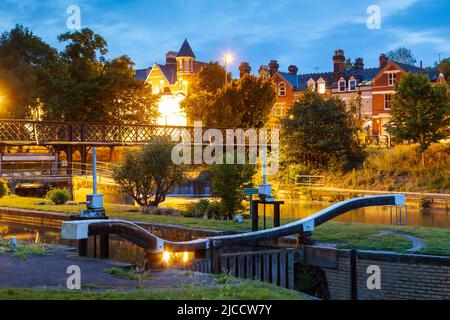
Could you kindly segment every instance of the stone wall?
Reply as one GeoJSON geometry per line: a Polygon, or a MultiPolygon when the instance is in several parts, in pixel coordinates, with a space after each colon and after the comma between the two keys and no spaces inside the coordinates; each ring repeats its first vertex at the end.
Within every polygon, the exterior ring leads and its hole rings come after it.
{"type": "Polygon", "coordinates": [[[401,254],[371,251],[347,250],[314,246],[306,246],[304,252],[304,263],[320,267],[326,275],[330,295],[330,299],[345,300],[355,299],[360,300],[401,299],[450,299],[450,257],[434,256],[411,254],[401,254]],[[367,286],[367,280],[373,274],[368,272],[368,266],[378,266],[380,270],[380,280],[381,288],[370,290],[367,286]]]}

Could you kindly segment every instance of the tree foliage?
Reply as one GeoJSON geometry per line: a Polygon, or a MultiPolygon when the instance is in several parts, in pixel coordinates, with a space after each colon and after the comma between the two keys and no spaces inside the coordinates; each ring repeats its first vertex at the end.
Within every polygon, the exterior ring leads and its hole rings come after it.
{"type": "Polygon", "coordinates": [[[242,209],[242,202],[244,199],[243,188],[252,187],[252,179],[256,172],[256,166],[248,164],[241,165],[235,164],[216,164],[211,167],[212,179],[212,187],[213,195],[220,198],[223,210],[225,210],[224,215],[228,217],[228,219],[232,219],[237,212],[242,209]]]}
{"type": "Polygon", "coordinates": [[[336,170],[340,171],[352,165],[361,155],[361,149],[356,137],[356,128],[353,115],[347,110],[344,102],[338,98],[325,99],[320,95],[314,92],[306,92],[302,98],[293,105],[286,118],[282,120],[282,135],[284,143],[282,145],[282,157],[285,164],[297,164],[301,162],[311,169],[328,169],[332,171],[336,170]]]}
{"type": "Polygon", "coordinates": [[[387,53],[387,57],[392,60],[410,65],[414,65],[416,62],[416,60],[411,50],[405,47],[399,47],[398,49],[392,50],[387,53]]]}
{"type": "Polygon", "coordinates": [[[0,92],[2,99],[2,108],[9,118],[32,118],[33,112],[38,108],[42,109],[41,115],[43,119],[54,120],[123,122],[148,122],[157,118],[157,97],[151,94],[150,88],[142,81],[134,78],[134,64],[129,57],[123,56],[110,60],[106,60],[107,44],[105,39],[88,28],[78,31],[64,33],[57,38],[67,44],[61,53],[48,45],[26,28],[18,25],[9,32],[5,32],[0,39],[0,87],[7,92],[0,92]]]}
{"type": "Polygon", "coordinates": [[[186,99],[181,102],[181,107],[185,109],[189,119],[192,121],[202,121],[205,126],[226,127],[259,128],[263,127],[269,119],[270,111],[275,102],[276,96],[272,82],[261,77],[257,77],[250,75],[245,75],[241,78],[237,80],[230,80],[228,84],[224,86],[225,71],[216,63],[211,63],[201,71],[194,84],[191,88],[186,99]]]}
{"type": "Polygon", "coordinates": [[[450,82],[450,58],[449,58],[442,60],[438,67],[439,67],[440,72],[443,73],[444,76],[446,80],[450,82]]]}
{"type": "Polygon", "coordinates": [[[409,73],[403,77],[398,85],[397,90],[391,110],[391,120],[386,128],[398,141],[409,140],[419,143],[421,152],[425,150],[433,143],[449,136],[450,116],[449,94],[446,85],[441,85],[433,86],[426,75],[416,74],[409,73]]]}
{"type": "Polygon", "coordinates": [[[175,186],[184,180],[185,174],[185,166],[174,164],[171,158],[172,150],[175,145],[168,140],[163,139],[148,145],[136,152],[126,154],[122,163],[119,167],[114,170],[113,176],[115,181],[120,187],[123,193],[131,196],[142,208],[147,209],[151,207],[157,207],[160,203],[165,201],[167,193],[175,186]]]}
{"type": "Polygon", "coordinates": [[[53,101],[54,97],[57,93],[57,87],[58,79],[64,75],[65,69],[57,51],[51,47],[25,27],[18,25],[9,32],[4,32],[0,38],[0,88],[1,104],[0,113],[2,117],[21,118],[30,117],[33,109],[38,107],[41,101],[53,101]]]}

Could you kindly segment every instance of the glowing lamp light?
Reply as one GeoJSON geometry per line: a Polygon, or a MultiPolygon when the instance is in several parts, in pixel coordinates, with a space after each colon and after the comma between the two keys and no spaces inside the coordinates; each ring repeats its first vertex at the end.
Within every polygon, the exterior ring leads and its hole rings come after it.
{"type": "Polygon", "coordinates": [[[167,263],[169,263],[170,259],[170,253],[166,251],[164,251],[163,254],[162,260],[167,263]]]}
{"type": "Polygon", "coordinates": [[[224,60],[227,65],[232,63],[233,61],[233,56],[230,54],[225,54],[224,59],[224,60]]]}
{"type": "Polygon", "coordinates": [[[180,107],[180,103],[184,97],[182,96],[162,96],[158,104],[158,109],[160,116],[158,120],[158,125],[181,126],[187,126],[187,117],[186,113],[182,111],[180,107]]]}
{"type": "Polygon", "coordinates": [[[184,252],[183,254],[183,258],[182,259],[184,263],[188,262],[189,260],[189,256],[188,252],[184,252]]]}

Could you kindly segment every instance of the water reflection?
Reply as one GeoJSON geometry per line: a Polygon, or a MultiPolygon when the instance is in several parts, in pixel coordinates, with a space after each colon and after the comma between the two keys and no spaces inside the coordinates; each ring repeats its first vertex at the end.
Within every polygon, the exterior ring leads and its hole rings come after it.
{"type": "MultiPolygon", "coordinates": [[[[450,215],[448,211],[437,209],[428,210],[408,207],[408,225],[413,226],[433,227],[450,228],[450,215]]],[[[354,210],[334,219],[334,221],[347,222],[354,222],[368,224],[390,224],[390,206],[379,206],[377,207],[371,207],[354,210]]],[[[330,204],[321,202],[312,202],[311,201],[287,201],[281,208],[281,217],[286,218],[299,219],[304,218],[321,210],[331,205],[330,204]]],[[[266,212],[267,216],[273,216],[273,206],[266,206],[266,212]]],[[[263,205],[260,205],[259,212],[263,213],[263,205]]]]}

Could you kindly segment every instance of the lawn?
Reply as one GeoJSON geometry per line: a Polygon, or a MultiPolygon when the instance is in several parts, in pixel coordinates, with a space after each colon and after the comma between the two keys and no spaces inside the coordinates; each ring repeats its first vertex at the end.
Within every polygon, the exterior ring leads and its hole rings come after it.
{"type": "MultiPolygon", "coordinates": [[[[396,234],[385,234],[383,230],[391,230],[397,233],[408,234],[422,239],[425,243],[425,247],[417,253],[427,254],[450,255],[450,229],[441,228],[405,227],[386,225],[374,225],[355,223],[328,222],[314,230],[313,237],[319,242],[336,244],[340,248],[353,248],[373,250],[386,250],[398,252],[406,252],[411,246],[410,241],[396,234]]],[[[130,220],[137,220],[157,223],[183,225],[187,227],[216,230],[251,231],[251,221],[246,218],[242,224],[230,221],[207,220],[195,218],[153,215],[140,213],[137,207],[132,206],[105,204],[107,214],[112,217],[130,220]]],[[[70,213],[78,213],[83,206],[60,206],[49,204],[41,205],[43,199],[14,197],[9,196],[0,199],[0,206],[7,207],[70,213]]],[[[292,222],[294,219],[281,219],[282,224],[292,222]]],[[[267,225],[271,226],[273,222],[271,218],[267,218],[267,225]]],[[[259,223],[262,229],[262,218],[259,223]]]]}
{"type": "Polygon", "coordinates": [[[141,290],[122,292],[115,291],[101,292],[53,290],[13,289],[0,289],[0,300],[255,300],[306,300],[311,298],[295,291],[285,289],[257,281],[245,280],[236,284],[225,284],[213,287],[176,288],[172,289],[154,290],[141,290]]]}

